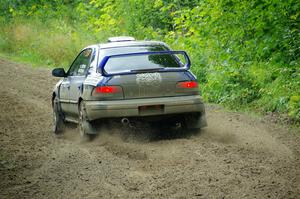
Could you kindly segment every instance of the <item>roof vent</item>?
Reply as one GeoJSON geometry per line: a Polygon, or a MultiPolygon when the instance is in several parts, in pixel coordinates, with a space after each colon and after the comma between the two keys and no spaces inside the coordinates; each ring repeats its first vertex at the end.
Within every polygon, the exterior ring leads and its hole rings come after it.
{"type": "Polygon", "coordinates": [[[135,38],[127,36],[120,36],[118,37],[112,37],[108,38],[108,42],[118,42],[131,41],[135,41],[135,38]]]}

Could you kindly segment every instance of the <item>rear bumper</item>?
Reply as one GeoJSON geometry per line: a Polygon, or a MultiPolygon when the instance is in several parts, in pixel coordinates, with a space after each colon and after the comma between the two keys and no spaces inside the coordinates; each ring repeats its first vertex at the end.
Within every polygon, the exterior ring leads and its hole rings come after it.
{"type": "Polygon", "coordinates": [[[197,95],[191,96],[167,97],[158,98],[138,99],[121,100],[105,101],[85,101],[85,107],[87,116],[89,120],[94,120],[104,118],[127,117],[147,116],[156,115],[162,115],[177,114],[195,112],[201,113],[205,118],[205,110],[203,102],[201,96],[197,95]],[[145,106],[153,106],[156,105],[162,105],[163,109],[158,111],[154,111],[142,112],[138,107],[145,106]]]}

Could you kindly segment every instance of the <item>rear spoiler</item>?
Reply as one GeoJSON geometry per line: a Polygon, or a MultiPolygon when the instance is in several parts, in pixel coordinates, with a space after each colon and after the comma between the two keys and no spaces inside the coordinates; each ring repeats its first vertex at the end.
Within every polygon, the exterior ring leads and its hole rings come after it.
{"type": "Polygon", "coordinates": [[[110,74],[105,71],[105,69],[104,69],[106,64],[110,58],[121,57],[136,56],[147,55],[174,54],[181,54],[185,57],[186,61],[186,64],[181,68],[167,68],[160,71],[161,72],[181,71],[185,71],[190,69],[191,62],[189,57],[185,51],[156,51],[152,52],[143,52],[133,53],[119,54],[107,56],[105,56],[102,60],[99,65],[100,71],[102,75],[107,77],[117,75],[136,74],[139,72],[124,72],[114,73],[110,74]]]}

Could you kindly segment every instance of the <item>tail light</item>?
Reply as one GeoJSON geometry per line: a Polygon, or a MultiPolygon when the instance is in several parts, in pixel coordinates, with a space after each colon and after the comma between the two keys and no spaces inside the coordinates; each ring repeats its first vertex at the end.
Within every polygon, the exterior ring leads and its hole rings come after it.
{"type": "Polygon", "coordinates": [[[184,82],[178,82],[177,84],[177,88],[185,89],[189,89],[198,88],[198,83],[195,81],[186,81],[184,82]]]}
{"type": "Polygon", "coordinates": [[[97,99],[123,99],[123,92],[122,87],[118,86],[99,86],[95,87],[92,93],[92,96],[97,97],[97,99]]]}
{"type": "Polygon", "coordinates": [[[178,82],[176,85],[176,92],[177,92],[189,95],[196,95],[200,94],[200,89],[199,91],[198,83],[195,81],[185,81],[181,82],[178,82]]]}
{"type": "Polygon", "coordinates": [[[99,86],[95,88],[95,93],[107,94],[111,94],[118,93],[122,92],[122,88],[118,86],[99,86]]]}

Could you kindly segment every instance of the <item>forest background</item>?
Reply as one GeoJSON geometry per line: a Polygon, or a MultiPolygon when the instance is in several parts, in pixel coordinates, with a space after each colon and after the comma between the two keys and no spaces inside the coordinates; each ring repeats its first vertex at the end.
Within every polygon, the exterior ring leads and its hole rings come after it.
{"type": "Polygon", "coordinates": [[[300,0],[253,0],[249,1],[237,0],[51,0],[0,0],[0,52],[3,56],[23,62],[28,62],[34,65],[51,67],[60,66],[67,68],[81,48],[91,44],[105,42],[108,37],[124,35],[132,36],[140,40],[158,40],[166,42],[174,49],[187,51],[192,61],[192,71],[198,78],[203,96],[207,102],[218,103],[235,110],[253,111],[258,113],[278,115],[283,118],[287,118],[289,122],[296,123],[300,122],[300,0]]]}

